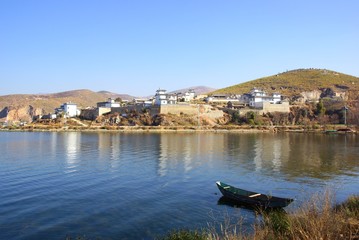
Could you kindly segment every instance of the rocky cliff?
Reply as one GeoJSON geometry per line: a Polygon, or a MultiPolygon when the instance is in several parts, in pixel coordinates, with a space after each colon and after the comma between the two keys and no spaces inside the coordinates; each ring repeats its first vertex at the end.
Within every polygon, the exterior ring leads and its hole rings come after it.
{"type": "Polygon", "coordinates": [[[19,121],[26,122],[31,122],[35,116],[42,115],[46,113],[44,109],[40,108],[34,108],[33,106],[30,105],[21,107],[20,106],[12,107],[14,106],[6,107],[0,112],[0,120],[4,121],[15,122],[19,121]]]}

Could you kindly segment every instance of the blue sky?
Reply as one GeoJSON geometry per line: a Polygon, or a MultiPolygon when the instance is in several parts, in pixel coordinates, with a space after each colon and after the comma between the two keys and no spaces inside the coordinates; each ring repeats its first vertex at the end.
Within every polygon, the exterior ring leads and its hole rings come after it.
{"type": "Polygon", "coordinates": [[[1,0],[0,7],[0,95],[19,93],[50,93],[78,89],[89,89],[95,91],[105,90],[139,96],[151,95],[160,87],[171,91],[187,87],[202,85],[216,88],[220,88],[298,68],[325,68],[359,77],[359,0],[332,1],[316,0],[312,1],[302,0],[245,1],[233,0],[102,0],[1,0]]]}

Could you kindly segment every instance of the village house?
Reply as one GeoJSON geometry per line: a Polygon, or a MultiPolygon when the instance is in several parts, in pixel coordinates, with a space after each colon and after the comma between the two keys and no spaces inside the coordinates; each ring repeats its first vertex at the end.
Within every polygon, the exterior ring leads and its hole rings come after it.
{"type": "Polygon", "coordinates": [[[165,92],[167,91],[163,89],[159,89],[156,91],[154,105],[161,106],[159,105],[176,104],[177,102],[177,95],[173,94],[169,94],[165,92]]]}
{"type": "Polygon", "coordinates": [[[259,108],[263,108],[263,104],[264,102],[268,102],[272,104],[277,104],[281,102],[281,95],[277,93],[273,93],[272,95],[267,95],[266,92],[256,88],[254,88],[250,93],[249,101],[249,105],[250,107],[259,108]]]}
{"type": "MultiPolygon", "coordinates": [[[[244,106],[248,106],[251,108],[249,109],[243,108],[240,110],[240,114],[244,114],[249,111],[251,111],[255,109],[261,114],[271,112],[286,112],[286,113],[290,112],[290,107],[289,102],[283,101],[281,99],[281,95],[278,93],[274,93],[268,96],[266,92],[256,88],[253,88],[250,93],[246,93],[240,96],[239,101],[240,101],[240,105],[244,106]]],[[[230,108],[235,108],[235,104],[227,106],[230,108]]]]}
{"type": "Polygon", "coordinates": [[[144,107],[149,107],[153,106],[154,99],[150,98],[151,99],[139,99],[135,98],[137,99],[133,99],[133,103],[136,105],[140,105],[144,107]]]}
{"type": "Polygon", "coordinates": [[[200,100],[204,101],[208,96],[207,94],[198,94],[200,95],[197,94],[194,99],[196,100],[200,100]]]}
{"type": "Polygon", "coordinates": [[[195,98],[195,91],[193,89],[189,89],[187,92],[186,91],[182,97],[184,101],[185,102],[189,102],[195,98]]]}
{"type": "Polygon", "coordinates": [[[79,116],[81,111],[77,108],[77,105],[78,104],[69,102],[70,103],[65,103],[60,106],[60,108],[56,108],[55,111],[56,114],[64,113],[64,117],[72,118],[73,117],[79,116]]]}
{"type": "Polygon", "coordinates": [[[228,104],[228,102],[236,103],[240,103],[239,102],[238,96],[234,95],[220,94],[215,94],[217,95],[207,96],[209,97],[205,98],[205,102],[209,103],[218,104],[228,104]]]}
{"type": "Polygon", "coordinates": [[[120,107],[121,105],[121,103],[119,102],[117,102],[113,99],[111,98],[107,98],[109,99],[105,102],[98,102],[97,105],[98,108],[102,107],[107,108],[120,107]]]}

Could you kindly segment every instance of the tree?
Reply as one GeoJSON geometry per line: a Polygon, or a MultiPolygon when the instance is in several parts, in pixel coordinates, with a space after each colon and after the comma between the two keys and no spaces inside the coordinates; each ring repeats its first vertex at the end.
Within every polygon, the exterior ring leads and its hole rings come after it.
{"type": "Polygon", "coordinates": [[[232,113],[232,122],[238,124],[240,123],[240,118],[241,120],[240,115],[238,111],[236,111],[232,113]]]}
{"type": "Polygon", "coordinates": [[[322,116],[325,115],[326,109],[324,106],[322,99],[320,99],[317,105],[317,114],[318,116],[322,116]]]}

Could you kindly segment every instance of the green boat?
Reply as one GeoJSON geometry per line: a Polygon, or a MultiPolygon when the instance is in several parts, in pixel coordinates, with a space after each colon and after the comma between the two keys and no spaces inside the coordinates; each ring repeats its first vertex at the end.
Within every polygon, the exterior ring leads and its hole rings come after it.
{"type": "Polygon", "coordinates": [[[225,197],[232,201],[245,205],[253,207],[268,208],[282,208],[288,206],[294,199],[288,198],[284,198],[267,195],[238,188],[232,186],[222,182],[216,181],[217,186],[223,195],[225,197]]]}

